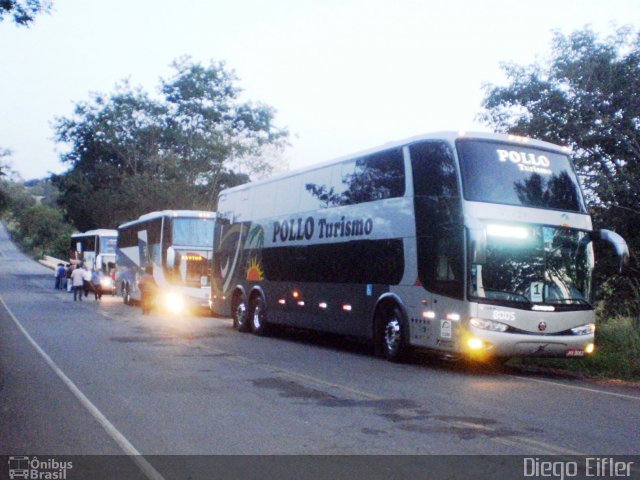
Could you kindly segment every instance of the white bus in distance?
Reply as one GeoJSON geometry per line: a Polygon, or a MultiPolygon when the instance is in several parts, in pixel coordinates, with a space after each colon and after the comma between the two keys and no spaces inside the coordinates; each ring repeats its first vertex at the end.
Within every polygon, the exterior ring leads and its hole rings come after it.
{"type": "Polygon", "coordinates": [[[411,347],[433,350],[448,356],[484,359],[518,356],[578,357],[594,352],[595,315],[592,303],[593,239],[609,240],[618,254],[620,270],[628,260],[628,248],[623,238],[608,230],[594,231],[567,148],[536,140],[496,134],[467,134],[448,132],[420,136],[274,178],[228,189],[220,193],[210,308],[217,314],[232,316],[237,329],[263,335],[270,325],[277,324],[361,337],[373,341],[378,351],[390,360],[401,360],[411,347]]]}
{"type": "Polygon", "coordinates": [[[141,292],[139,282],[148,266],[153,267],[153,276],[159,290],[158,305],[176,313],[188,308],[208,307],[209,303],[211,265],[213,250],[213,237],[216,213],[208,211],[167,210],[145,214],[138,219],[119,226],[118,230],[117,265],[116,284],[125,304],[141,301],[141,292]]]}
{"type": "Polygon", "coordinates": [[[71,235],[70,252],[70,263],[74,264],[83,263],[85,267],[91,270],[102,270],[106,275],[110,275],[115,268],[116,247],[118,234],[117,230],[109,229],[97,229],[71,235]]]}

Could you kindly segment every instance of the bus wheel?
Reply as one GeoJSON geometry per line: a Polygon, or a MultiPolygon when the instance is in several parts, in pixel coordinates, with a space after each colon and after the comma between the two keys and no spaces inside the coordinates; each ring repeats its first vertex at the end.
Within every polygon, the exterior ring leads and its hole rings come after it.
{"type": "Polygon", "coordinates": [[[264,335],[267,333],[268,325],[266,321],[266,316],[265,303],[262,297],[258,295],[252,299],[251,306],[250,320],[251,328],[252,332],[257,335],[264,335]]]}
{"type": "Polygon", "coordinates": [[[242,295],[243,294],[237,294],[234,300],[232,310],[233,320],[233,324],[234,328],[241,332],[248,332],[250,329],[248,318],[248,311],[247,304],[242,295]]]}
{"type": "Polygon", "coordinates": [[[381,313],[378,334],[379,347],[382,354],[387,360],[394,362],[400,362],[406,359],[408,347],[407,345],[405,328],[402,313],[398,307],[390,307],[384,309],[381,313]]]}

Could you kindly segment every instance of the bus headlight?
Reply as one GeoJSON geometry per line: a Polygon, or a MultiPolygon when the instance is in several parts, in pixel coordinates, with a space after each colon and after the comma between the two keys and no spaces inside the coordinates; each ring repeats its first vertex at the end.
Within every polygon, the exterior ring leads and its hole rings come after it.
{"type": "Polygon", "coordinates": [[[184,300],[183,296],[178,293],[174,292],[168,292],[164,297],[164,305],[166,309],[170,312],[175,314],[180,313],[184,310],[185,306],[184,300]]]}
{"type": "Polygon", "coordinates": [[[100,281],[100,283],[101,287],[106,289],[111,288],[113,287],[114,283],[112,278],[110,277],[103,277],[100,281]]]}
{"type": "Polygon", "coordinates": [[[483,348],[485,343],[481,340],[476,338],[469,338],[467,341],[467,345],[469,349],[474,350],[479,350],[483,348]]]}
{"type": "Polygon", "coordinates": [[[508,329],[508,325],[490,320],[477,318],[470,318],[470,324],[475,327],[480,329],[499,332],[504,332],[508,329]]]}
{"type": "Polygon", "coordinates": [[[576,335],[586,335],[593,334],[595,331],[595,324],[593,323],[589,323],[591,324],[586,324],[581,326],[575,327],[571,329],[572,333],[576,335]]]}

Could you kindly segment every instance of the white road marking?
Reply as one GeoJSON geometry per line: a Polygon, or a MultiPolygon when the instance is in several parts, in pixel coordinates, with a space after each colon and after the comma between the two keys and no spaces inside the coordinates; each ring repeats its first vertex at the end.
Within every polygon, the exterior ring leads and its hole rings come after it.
{"type": "Polygon", "coordinates": [[[142,455],[128,440],[82,392],[73,382],[55,363],[49,356],[35,341],[21,324],[7,305],[1,296],[0,301],[18,328],[54,372],[65,384],[71,392],[104,429],[107,433],[133,461],[140,469],[149,480],[164,480],[164,478],[142,455]]]}
{"type": "Polygon", "coordinates": [[[564,383],[547,380],[539,379],[528,377],[523,377],[515,375],[509,375],[510,377],[525,381],[530,381],[547,384],[558,386],[566,388],[584,391],[617,397],[619,398],[630,399],[640,401],[640,396],[629,395],[597,389],[566,384],[564,383]]]}

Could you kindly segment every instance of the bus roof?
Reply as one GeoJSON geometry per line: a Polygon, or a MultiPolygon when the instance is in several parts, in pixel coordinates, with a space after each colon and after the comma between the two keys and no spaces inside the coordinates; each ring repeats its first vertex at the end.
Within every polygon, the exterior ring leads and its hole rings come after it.
{"type": "Polygon", "coordinates": [[[220,194],[224,194],[239,191],[250,188],[257,185],[266,184],[292,176],[322,168],[326,166],[343,162],[394,148],[400,147],[420,141],[425,140],[440,140],[453,141],[464,138],[471,139],[475,139],[494,140],[518,143],[532,147],[542,148],[548,150],[554,150],[566,154],[570,153],[570,148],[526,137],[504,134],[482,132],[446,131],[442,131],[414,136],[398,141],[389,142],[380,146],[340,157],[331,160],[294,170],[272,177],[223,190],[220,194]]]}
{"type": "Polygon", "coordinates": [[[118,237],[118,231],[114,229],[94,229],[96,230],[91,230],[81,233],[72,234],[71,238],[77,238],[87,236],[109,236],[118,237]]]}
{"type": "Polygon", "coordinates": [[[179,210],[178,210],[165,210],[161,211],[157,211],[148,213],[141,216],[137,219],[123,224],[118,227],[119,229],[142,222],[157,218],[166,217],[197,218],[210,218],[214,219],[216,216],[216,212],[210,211],[179,210]]]}

